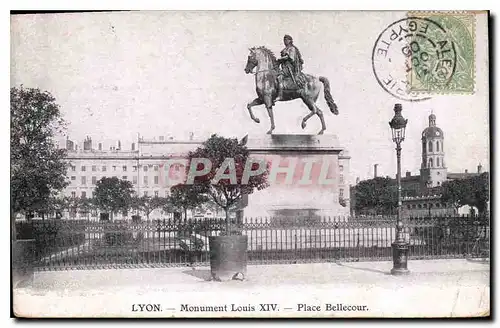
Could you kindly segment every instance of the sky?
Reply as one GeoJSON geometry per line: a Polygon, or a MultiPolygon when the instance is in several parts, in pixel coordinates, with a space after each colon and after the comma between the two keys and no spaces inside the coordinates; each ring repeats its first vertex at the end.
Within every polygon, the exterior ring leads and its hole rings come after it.
{"type": "MultiPolygon", "coordinates": [[[[417,174],[420,167],[421,132],[428,124],[428,117],[431,111],[437,116],[437,125],[444,131],[445,159],[449,172],[475,171],[478,164],[489,171],[488,53],[485,15],[476,17],[476,89],[473,95],[437,95],[420,102],[407,102],[395,98],[380,87],[372,71],[371,55],[377,36],[391,23],[405,16],[405,12],[234,12],[176,12],[145,11],[137,12],[52,14],[12,16],[11,21],[11,86],[35,87],[53,93],[69,126],[67,132],[71,139],[82,143],[85,136],[91,136],[94,142],[115,143],[119,139],[125,149],[140,135],[149,138],[161,136],[186,139],[194,132],[194,139],[203,139],[214,133],[236,137],[264,135],[269,128],[269,121],[265,107],[254,107],[254,113],[262,122],[256,125],[250,118],[245,105],[256,97],[254,76],[243,72],[250,47],[264,45],[278,54],[283,47],[283,34],[291,34],[304,59],[304,72],[329,78],[333,97],[339,108],[339,116],[331,114],[321,93],[318,106],[323,110],[327,127],[326,134],[335,134],[351,156],[350,182],[372,177],[374,164],[378,164],[379,175],[395,176],[396,158],[389,125],[395,103],[403,103],[403,116],[408,119],[407,136],[403,143],[402,170],[417,174]]],[[[319,118],[311,118],[305,131],[300,128],[301,120],[309,111],[300,100],[277,104],[274,109],[277,134],[316,134],[320,129],[319,118]]]]}

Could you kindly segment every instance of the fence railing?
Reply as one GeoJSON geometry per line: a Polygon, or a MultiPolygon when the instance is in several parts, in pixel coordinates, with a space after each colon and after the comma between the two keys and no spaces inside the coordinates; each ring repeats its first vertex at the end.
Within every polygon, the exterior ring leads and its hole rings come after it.
{"type": "MultiPolygon", "coordinates": [[[[35,266],[39,269],[125,267],[144,266],[164,266],[203,265],[209,264],[209,236],[219,235],[225,228],[224,219],[201,219],[182,221],[166,219],[146,222],[134,223],[130,221],[110,222],[95,222],[56,220],[17,222],[18,239],[31,238],[35,240],[35,266]]],[[[361,219],[349,218],[326,218],[316,217],[307,219],[283,218],[258,218],[246,219],[238,225],[242,234],[248,236],[248,261],[253,264],[345,261],[390,260],[392,256],[391,245],[396,235],[394,218],[361,219]]],[[[409,243],[409,259],[453,258],[485,256],[483,250],[489,250],[489,218],[459,216],[405,219],[404,237],[409,243]]]]}

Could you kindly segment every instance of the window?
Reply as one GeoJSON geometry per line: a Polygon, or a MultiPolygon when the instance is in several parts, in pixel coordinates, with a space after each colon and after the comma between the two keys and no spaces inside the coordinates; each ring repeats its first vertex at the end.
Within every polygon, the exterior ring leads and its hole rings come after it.
{"type": "Polygon", "coordinates": [[[439,147],[440,149],[440,144],[438,140],[436,143],[436,151],[439,152],[440,151],[439,147]]]}
{"type": "Polygon", "coordinates": [[[124,172],[128,171],[127,170],[127,166],[126,165],[122,166],[123,173],[124,172]]]}
{"type": "Polygon", "coordinates": [[[154,176],[154,184],[158,184],[159,182],[159,177],[158,176],[154,176]]]}
{"type": "Polygon", "coordinates": [[[339,167],[339,171],[342,172],[343,172],[344,168],[343,165],[340,165],[339,167]]]}
{"type": "Polygon", "coordinates": [[[133,184],[137,184],[137,176],[133,176],[133,184]]]}
{"type": "Polygon", "coordinates": [[[115,170],[116,172],[116,166],[112,166],[114,172],[115,170]]]}
{"type": "Polygon", "coordinates": [[[441,183],[439,182],[437,182],[437,184],[439,187],[441,183]]]}
{"type": "Polygon", "coordinates": [[[92,165],[92,171],[95,172],[97,171],[97,169],[96,165],[92,165]]]}
{"type": "Polygon", "coordinates": [[[155,191],[154,193],[155,197],[158,197],[159,195],[159,191],[155,191]]]}
{"type": "Polygon", "coordinates": [[[102,166],[102,171],[105,172],[106,172],[107,169],[106,166],[102,166]]]}
{"type": "Polygon", "coordinates": [[[423,208],[427,208],[427,204],[423,204],[423,208]]]}
{"type": "Polygon", "coordinates": [[[406,206],[408,207],[406,208],[411,209],[411,206],[409,205],[406,206]]]}
{"type": "Polygon", "coordinates": [[[71,192],[71,197],[74,198],[76,197],[76,192],[74,191],[71,192]]]}
{"type": "Polygon", "coordinates": [[[154,171],[158,171],[158,165],[154,165],[154,171]]]}
{"type": "Polygon", "coordinates": [[[414,209],[416,209],[416,204],[413,204],[412,207],[414,209]]]}
{"type": "Polygon", "coordinates": [[[87,192],[83,191],[81,193],[81,198],[86,198],[86,193],[87,192]]]}
{"type": "Polygon", "coordinates": [[[431,158],[429,158],[428,167],[431,168],[433,167],[433,159],[431,158]]]}
{"type": "Polygon", "coordinates": [[[342,184],[344,183],[344,176],[341,174],[339,177],[339,183],[342,184]]]}
{"type": "Polygon", "coordinates": [[[71,166],[71,171],[76,171],[76,166],[72,165],[71,166]]]}
{"type": "Polygon", "coordinates": [[[143,182],[146,186],[148,183],[148,178],[149,177],[145,176],[143,178],[143,182]]]}
{"type": "Polygon", "coordinates": [[[440,203],[436,203],[435,206],[436,208],[440,208],[440,203]]]}
{"type": "Polygon", "coordinates": [[[439,167],[440,165],[440,160],[438,157],[436,160],[436,167],[439,167]]]}
{"type": "Polygon", "coordinates": [[[424,154],[426,151],[426,143],[424,140],[422,143],[422,148],[424,154]]]}
{"type": "Polygon", "coordinates": [[[344,190],[342,187],[339,191],[339,197],[342,198],[343,198],[344,194],[344,190]]]}
{"type": "Polygon", "coordinates": [[[148,196],[148,192],[146,191],[145,190],[143,195],[146,197],[148,196]]]}
{"type": "Polygon", "coordinates": [[[81,171],[86,171],[86,167],[85,166],[81,166],[81,171]]]}
{"type": "Polygon", "coordinates": [[[71,176],[71,180],[74,181],[76,180],[76,176],[71,176]]]}
{"type": "Polygon", "coordinates": [[[433,145],[431,140],[430,142],[429,140],[428,145],[429,152],[433,152],[433,145]]]}
{"type": "Polygon", "coordinates": [[[81,179],[81,183],[82,185],[86,185],[86,176],[82,176],[81,179]]]}
{"type": "Polygon", "coordinates": [[[148,171],[148,169],[147,165],[144,165],[143,167],[143,171],[146,172],[148,171]]]}
{"type": "Polygon", "coordinates": [[[418,208],[421,209],[422,208],[422,204],[418,204],[418,208]]]}
{"type": "Polygon", "coordinates": [[[137,171],[137,166],[133,166],[133,170],[134,172],[137,171]]]}
{"type": "Polygon", "coordinates": [[[127,176],[122,176],[122,180],[127,180],[127,176]]]}
{"type": "Polygon", "coordinates": [[[95,185],[97,181],[97,179],[94,175],[92,178],[92,185],[95,185]]]}

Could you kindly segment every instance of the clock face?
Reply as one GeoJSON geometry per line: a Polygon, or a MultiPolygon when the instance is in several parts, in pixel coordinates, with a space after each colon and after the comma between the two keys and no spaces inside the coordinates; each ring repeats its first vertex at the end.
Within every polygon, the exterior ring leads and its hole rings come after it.
{"type": "Polygon", "coordinates": [[[438,131],[437,130],[435,134],[437,135],[435,136],[440,136],[440,132],[438,131]]]}

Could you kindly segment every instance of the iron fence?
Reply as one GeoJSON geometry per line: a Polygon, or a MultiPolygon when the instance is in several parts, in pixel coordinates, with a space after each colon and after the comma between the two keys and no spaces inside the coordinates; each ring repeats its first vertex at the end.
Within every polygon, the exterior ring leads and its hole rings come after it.
{"type": "MultiPolygon", "coordinates": [[[[208,265],[210,258],[208,241],[210,236],[219,235],[225,228],[224,219],[201,219],[182,221],[168,219],[135,223],[128,221],[104,222],[55,220],[17,222],[18,239],[31,238],[35,240],[35,266],[38,270],[137,267],[208,265]]],[[[246,219],[238,224],[241,233],[248,236],[248,262],[252,264],[345,261],[392,260],[391,244],[395,238],[395,220],[391,217],[371,219],[314,217],[310,218],[256,218],[246,219]]],[[[489,217],[456,216],[406,219],[404,235],[409,245],[409,259],[454,258],[488,256],[484,251],[489,251],[489,217]]]]}

